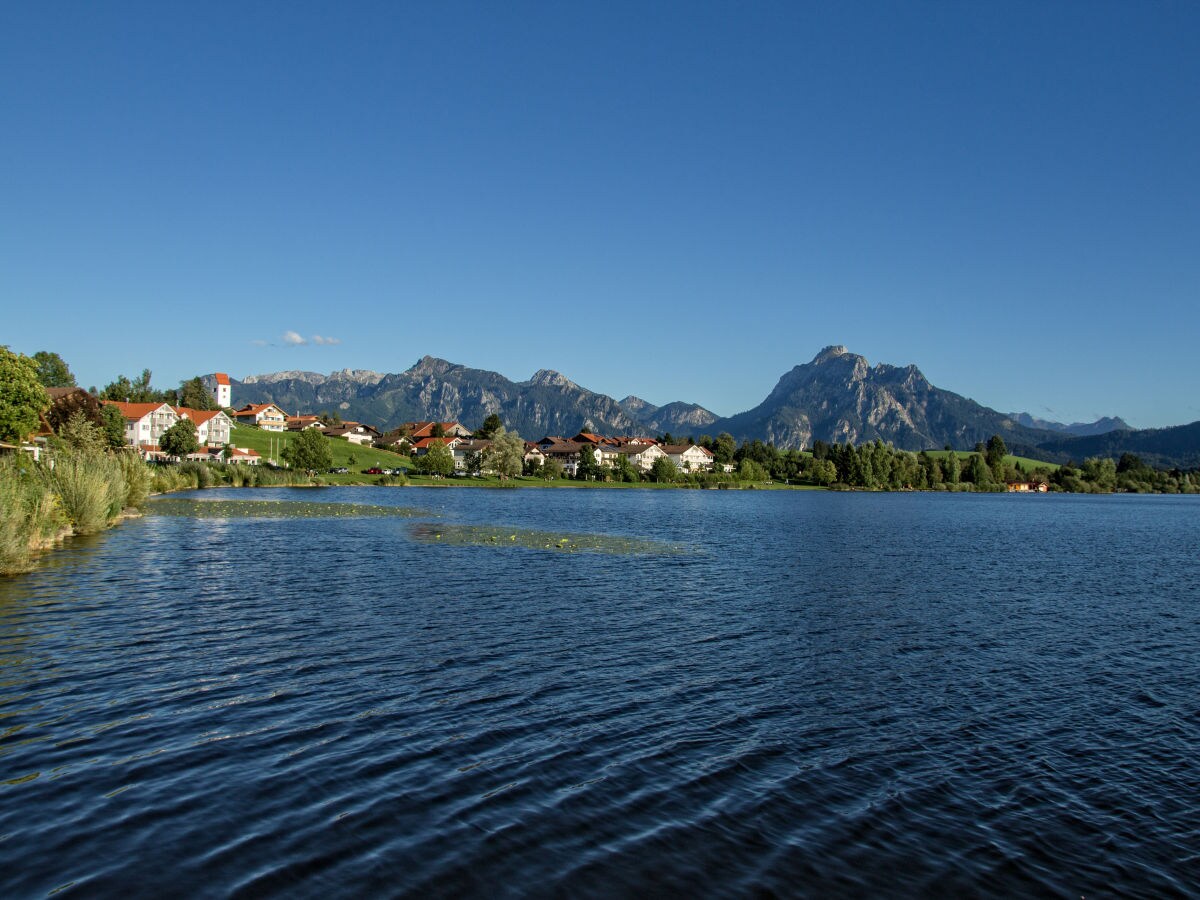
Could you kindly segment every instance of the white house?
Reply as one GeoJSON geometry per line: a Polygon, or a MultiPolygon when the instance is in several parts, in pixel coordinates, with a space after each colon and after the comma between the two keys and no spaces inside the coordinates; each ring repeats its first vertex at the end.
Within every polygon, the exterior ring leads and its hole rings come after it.
{"type": "Polygon", "coordinates": [[[175,410],[179,418],[188,418],[196,426],[197,440],[201,447],[213,446],[222,447],[229,443],[230,437],[230,430],[233,424],[232,420],[221,410],[212,411],[196,410],[178,406],[175,410]]]}
{"type": "Polygon", "coordinates": [[[106,405],[115,406],[125,420],[125,440],[128,445],[142,451],[152,450],[156,451],[162,434],[179,419],[179,415],[168,403],[128,403],[113,401],[104,401],[106,405]]]}
{"type": "Polygon", "coordinates": [[[231,407],[231,384],[228,374],[219,372],[214,374],[215,384],[212,389],[212,394],[218,406],[223,409],[231,407]]]}
{"type": "Polygon", "coordinates": [[[655,459],[664,458],[668,455],[656,444],[646,444],[644,445],[628,445],[618,448],[615,452],[626,457],[633,466],[643,472],[650,472],[655,459]]]}
{"type": "Polygon", "coordinates": [[[354,422],[346,422],[339,426],[321,429],[324,434],[331,437],[341,437],[352,443],[362,445],[371,446],[382,437],[381,433],[372,426],[354,422]]]}
{"type": "Polygon", "coordinates": [[[234,416],[238,423],[254,425],[263,430],[281,432],[287,429],[288,416],[283,410],[273,404],[248,404],[242,408],[235,411],[234,416]]]}
{"type": "MultiPolygon", "coordinates": [[[[456,471],[469,472],[468,462],[473,455],[478,454],[481,460],[486,452],[492,445],[492,440],[475,439],[470,440],[463,440],[455,443],[451,450],[454,460],[456,471]]],[[[481,467],[480,472],[485,473],[491,473],[490,469],[481,467]]]]}
{"type": "Polygon", "coordinates": [[[678,469],[685,472],[706,471],[711,471],[713,467],[713,454],[701,445],[684,445],[662,445],[660,449],[674,462],[678,469]]]}

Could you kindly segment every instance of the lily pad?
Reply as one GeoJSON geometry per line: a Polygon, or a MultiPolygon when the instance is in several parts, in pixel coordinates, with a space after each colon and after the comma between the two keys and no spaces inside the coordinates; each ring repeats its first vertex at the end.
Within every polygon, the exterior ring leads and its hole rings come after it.
{"type": "Polygon", "coordinates": [[[410,527],[411,537],[422,543],[464,546],[517,547],[561,553],[588,552],[624,555],[677,555],[684,552],[684,548],[657,541],[618,535],[575,533],[518,529],[502,526],[437,524],[417,523],[410,527]]]}

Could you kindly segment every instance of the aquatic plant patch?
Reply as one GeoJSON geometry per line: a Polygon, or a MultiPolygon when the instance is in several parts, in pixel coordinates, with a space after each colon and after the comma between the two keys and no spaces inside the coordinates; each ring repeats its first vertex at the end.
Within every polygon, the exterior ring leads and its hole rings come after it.
{"type": "Polygon", "coordinates": [[[173,498],[153,500],[148,505],[148,512],[157,515],[203,518],[362,518],[366,517],[389,518],[430,518],[436,515],[425,510],[405,507],[327,502],[260,500],[235,500],[219,499],[213,500],[173,498]]]}
{"type": "Polygon", "coordinates": [[[685,547],[644,539],[617,535],[570,533],[491,526],[418,523],[411,526],[411,536],[421,543],[494,547],[518,547],[556,552],[591,552],[624,555],[677,555],[685,552],[685,547]]]}

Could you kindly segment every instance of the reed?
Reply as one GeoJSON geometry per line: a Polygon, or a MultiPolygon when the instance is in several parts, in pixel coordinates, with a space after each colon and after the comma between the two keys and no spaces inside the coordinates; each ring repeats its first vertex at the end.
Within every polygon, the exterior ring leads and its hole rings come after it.
{"type": "Polygon", "coordinates": [[[109,525],[119,514],[124,507],[127,491],[121,465],[112,455],[69,450],[56,453],[52,466],[39,467],[47,484],[58,495],[64,514],[79,535],[97,533],[109,525]]]}
{"type": "Polygon", "coordinates": [[[19,456],[0,459],[0,574],[13,574],[33,568],[33,552],[36,547],[48,541],[67,523],[56,495],[36,473],[32,460],[19,456]]]}
{"type": "Polygon", "coordinates": [[[151,489],[152,474],[146,464],[134,452],[119,452],[116,457],[125,485],[125,495],[124,504],[126,508],[140,509],[144,508],[151,489]]]}

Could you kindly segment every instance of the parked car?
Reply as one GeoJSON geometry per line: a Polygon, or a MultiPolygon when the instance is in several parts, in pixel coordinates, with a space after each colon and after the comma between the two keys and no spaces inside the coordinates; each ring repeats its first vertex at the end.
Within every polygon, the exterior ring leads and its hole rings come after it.
{"type": "Polygon", "coordinates": [[[399,476],[407,474],[405,469],[400,467],[396,467],[384,470],[386,474],[394,476],[399,476]]]}
{"type": "Polygon", "coordinates": [[[384,474],[384,470],[381,468],[376,466],[363,470],[363,474],[374,475],[380,475],[384,474]]]}
{"type": "Polygon", "coordinates": [[[347,467],[341,466],[329,468],[328,473],[331,474],[347,474],[349,470],[347,467]]]}

